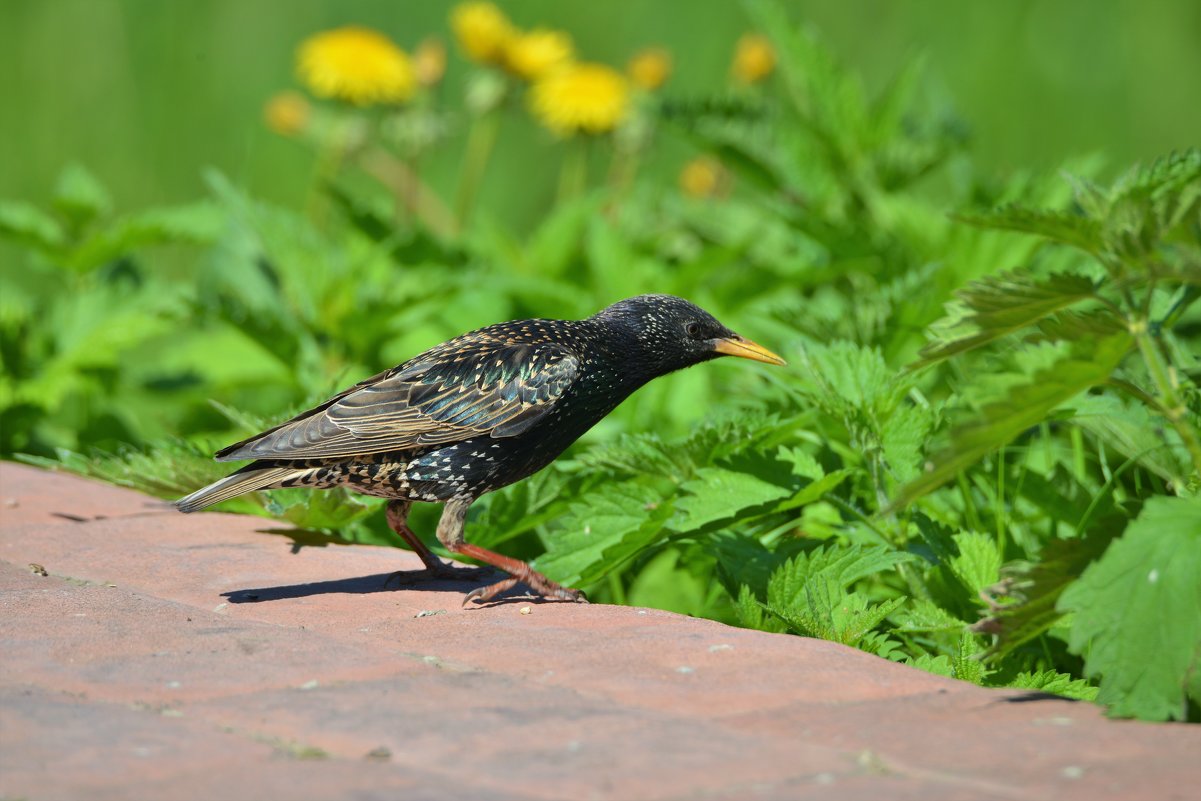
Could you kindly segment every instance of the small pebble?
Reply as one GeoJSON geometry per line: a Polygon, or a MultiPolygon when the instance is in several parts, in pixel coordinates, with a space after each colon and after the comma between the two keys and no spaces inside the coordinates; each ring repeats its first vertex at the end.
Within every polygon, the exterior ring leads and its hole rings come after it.
{"type": "Polygon", "coordinates": [[[385,747],[381,746],[373,749],[365,755],[365,759],[373,761],[386,761],[391,759],[392,755],[391,751],[385,747]]]}
{"type": "Polygon", "coordinates": [[[1061,774],[1068,779],[1080,779],[1084,774],[1084,768],[1077,766],[1067,766],[1062,769],[1061,774]]]}
{"type": "Polygon", "coordinates": [[[715,652],[733,650],[733,646],[728,644],[717,644],[709,647],[709,652],[715,652]]]}
{"type": "Polygon", "coordinates": [[[317,688],[319,685],[319,681],[314,679],[304,683],[305,684],[300,685],[300,690],[309,690],[317,688]]]}
{"type": "Polygon", "coordinates": [[[444,614],[446,610],[442,609],[437,610],[421,610],[413,616],[416,618],[420,618],[439,615],[444,614]]]}
{"type": "Polygon", "coordinates": [[[36,575],[45,577],[49,575],[45,567],[37,563],[29,563],[29,570],[36,575]]]}
{"type": "Polygon", "coordinates": [[[683,674],[690,674],[694,672],[694,668],[687,666],[680,666],[676,668],[676,672],[683,674]]]}
{"type": "Polygon", "coordinates": [[[527,615],[531,614],[532,610],[530,606],[522,606],[519,611],[521,615],[527,615]]]}

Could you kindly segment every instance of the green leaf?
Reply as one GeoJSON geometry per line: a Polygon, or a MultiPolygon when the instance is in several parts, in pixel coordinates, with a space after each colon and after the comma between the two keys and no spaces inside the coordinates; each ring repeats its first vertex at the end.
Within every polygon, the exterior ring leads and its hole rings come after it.
{"type": "Polygon", "coordinates": [[[854,582],[869,575],[892,569],[897,565],[913,558],[909,554],[890,550],[882,546],[840,548],[832,545],[811,552],[799,554],[777,568],[768,582],[766,608],[800,634],[855,645],[886,617],[904,604],[906,597],[897,597],[878,604],[871,603],[866,595],[847,591],[854,582]]]}
{"type": "Polygon", "coordinates": [[[923,348],[917,360],[906,369],[913,371],[991,342],[1034,324],[1063,308],[1095,295],[1095,287],[1089,278],[1072,274],[1056,274],[1044,279],[1037,279],[1030,275],[1012,272],[982,279],[957,292],[958,308],[953,317],[933,326],[940,339],[923,348]]]}
{"type": "Polygon", "coordinates": [[[994,539],[987,535],[971,532],[962,532],[953,536],[958,553],[949,561],[948,566],[953,574],[973,596],[997,583],[999,576],[1002,559],[994,539]]]}
{"type": "Polygon", "coordinates": [[[682,484],[682,489],[689,494],[677,499],[675,506],[679,515],[673,522],[673,528],[683,533],[695,530],[714,522],[732,518],[743,510],[779,500],[792,494],[789,489],[763,480],[748,473],[738,472],[718,467],[705,467],[698,470],[695,478],[682,484]]]}
{"type": "Polygon", "coordinates": [[[1201,670],[1201,498],[1157,497],[1148,500],[1138,518],[1060,598],[1058,610],[1073,613],[1068,649],[1085,657],[1085,675],[1101,677],[1097,702],[1108,705],[1112,714],[1153,720],[1186,719],[1186,698],[1201,702],[1188,682],[1201,670]]]}
{"type": "Polygon", "coordinates": [[[530,239],[525,251],[521,267],[527,273],[539,276],[552,277],[562,275],[580,255],[580,244],[589,223],[596,211],[596,201],[588,196],[569,203],[563,204],[547,217],[530,239]]]}
{"type": "Polygon", "coordinates": [[[970,631],[966,630],[961,633],[958,647],[952,661],[955,678],[981,685],[990,671],[985,666],[983,662],[978,658],[982,650],[975,636],[970,631]]]}
{"type": "Polygon", "coordinates": [[[1098,689],[1083,679],[1075,679],[1069,675],[1052,670],[1035,672],[1022,672],[1007,683],[993,686],[1002,686],[1007,688],[1036,690],[1078,700],[1091,701],[1096,699],[1098,689]]]}
{"type": "Polygon", "coordinates": [[[734,600],[734,609],[741,626],[748,628],[775,633],[782,633],[788,630],[788,626],[783,620],[767,611],[764,606],[757,598],[754,592],[746,585],[742,585],[739,590],[734,600]]]}
{"type": "Polygon", "coordinates": [[[207,244],[215,241],[221,232],[226,220],[224,213],[213,203],[203,201],[182,206],[158,208],[127,216],[94,231],[70,252],[66,260],[67,264],[77,270],[86,271],[105,265],[132,251],[148,246],[172,244],[207,244]]]}
{"type": "Polygon", "coordinates": [[[914,658],[910,658],[905,661],[906,664],[924,671],[949,678],[955,678],[955,667],[951,657],[945,654],[938,655],[922,654],[914,658]]]}
{"type": "Polygon", "coordinates": [[[53,200],[54,207],[76,228],[81,228],[99,217],[107,214],[111,211],[112,201],[108,192],[89,170],[78,164],[70,164],[60,174],[55,190],[53,200]]]}
{"type": "Polygon", "coordinates": [[[1024,337],[1024,341],[1035,343],[1049,341],[1076,341],[1088,338],[1099,339],[1127,329],[1127,324],[1119,315],[1107,307],[1083,311],[1067,309],[1057,312],[1037,322],[1037,333],[1033,332],[1024,337]]]}
{"type": "Polygon", "coordinates": [[[952,430],[950,446],[933,458],[931,469],[902,489],[892,506],[900,507],[938,487],[997,448],[1010,442],[1027,429],[1043,421],[1051,411],[1090,387],[1105,382],[1130,349],[1131,339],[1127,333],[1119,333],[1095,343],[1080,343],[1072,352],[1049,367],[1038,372],[1027,382],[1010,388],[1005,398],[985,406],[976,420],[952,430]]]}
{"type": "Polygon", "coordinates": [[[1049,631],[1064,615],[1056,607],[1062,594],[1103,551],[1113,538],[1112,526],[1095,528],[1086,538],[1054,539],[1044,548],[1037,561],[1015,563],[1006,567],[1003,573],[1005,599],[991,599],[989,615],[972,626],[974,632],[995,636],[985,656],[986,660],[996,664],[1020,647],[1049,631]]]}
{"type": "Polygon", "coordinates": [[[1074,246],[1091,253],[1103,248],[1102,229],[1100,223],[1095,219],[1078,214],[1027,208],[1014,204],[991,211],[981,212],[962,212],[952,215],[953,219],[978,227],[999,230],[1007,230],[1038,235],[1051,240],[1074,246]]]}
{"type": "Polygon", "coordinates": [[[1187,457],[1178,456],[1171,445],[1161,433],[1162,420],[1153,416],[1144,404],[1124,401],[1112,394],[1083,396],[1072,403],[1071,423],[1089,432],[1122,455],[1175,485],[1183,485],[1188,471],[1186,464],[1187,457]]]}
{"type": "Polygon", "coordinates": [[[53,253],[63,246],[66,236],[61,226],[54,218],[29,202],[4,200],[0,202],[0,236],[7,238],[47,253],[53,253]]]}
{"type": "Polygon", "coordinates": [[[660,538],[663,526],[674,510],[653,488],[635,482],[608,483],[589,493],[586,500],[573,504],[566,515],[558,521],[548,536],[548,551],[537,560],[538,569],[560,583],[586,586],[596,582],[660,538]]]}
{"type": "Polygon", "coordinates": [[[935,412],[929,407],[912,405],[898,407],[884,422],[881,432],[881,444],[887,466],[895,478],[901,482],[912,480],[920,474],[924,450],[928,442],[929,434],[935,423],[935,412]]]}

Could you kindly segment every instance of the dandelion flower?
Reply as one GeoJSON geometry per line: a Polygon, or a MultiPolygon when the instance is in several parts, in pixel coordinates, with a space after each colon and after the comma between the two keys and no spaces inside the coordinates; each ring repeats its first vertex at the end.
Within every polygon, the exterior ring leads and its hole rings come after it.
{"type": "Polygon", "coordinates": [[[501,10],[491,2],[467,2],[456,6],[451,13],[451,26],[460,44],[470,58],[481,63],[499,65],[503,63],[508,43],[516,34],[514,27],[501,10]]]}
{"type": "Polygon", "coordinates": [[[776,61],[775,51],[768,38],[760,34],[745,34],[737,42],[732,68],[733,75],[740,83],[751,84],[762,80],[773,72],[776,61]]]}
{"type": "Polygon", "coordinates": [[[509,40],[506,50],[506,65],[511,72],[527,80],[533,81],[574,60],[574,48],[570,36],[564,32],[545,29],[536,29],[528,32],[518,34],[509,40]]]}
{"type": "Polygon", "coordinates": [[[283,92],[272,97],[264,107],[264,119],[269,128],[275,132],[284,136],[293,136],[303,130],[307,124],[310,113],[310,107],[308,101],[302,96],[295,92],[283,92]]]}
{"type": "Polygon", "coordinates": [[[541,123],[559,135],[566,136],[579,132],[597,134],[612,130],[626,117],[629,105],[629,89],[626,79],[617,71],[606,65],[591,63],[578,63],[565,66],[538,80],[533,86],[530,97],[531,110],[541,123]]]}
{"type": "Polygon", "coordinates": [[[627,73],[634,85],[646,91],[652,91],[660,87],[668,78],[672,69],[672,59],[670,53],[662,48],[647,48],[635,54],[627,64],[627,73]]]}
{"type": "Polygon", "coordinates": [[[440,82],[445,73],[446,65],[446,49],[442,41],[435,37],[429,37],[422,41],[415,50],[413,56],[413,64],[417,82],[422,86],[428,87],[433,86],[440,82]]]}
{"type": "Polygon", "coordinates": [[[716,159],[708,155],[695,158],[686,164],[681,171],[679,178],[679,184],[683,192],[691,197],[704,198],[713,197],[725,189],[728,184],[728,176],[722,164],[716,159]]]}
{"type": "Polygon", "coordinates": [[[303,42],[298,51],[298,75],[316,96],[341,99],[359,105],[406,101],[415,91],[415,78],[412,65],[407,55],[382,33],[366,28],[349,26],[316,34],[303,42]]]}

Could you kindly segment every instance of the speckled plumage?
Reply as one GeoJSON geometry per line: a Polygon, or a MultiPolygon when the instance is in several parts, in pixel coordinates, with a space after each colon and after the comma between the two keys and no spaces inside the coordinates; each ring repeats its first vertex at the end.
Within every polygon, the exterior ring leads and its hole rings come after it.
{"type": "MultiPolygon", "coordinates": [[[[254,459],[243,469],[176,502],[185,513],[253,490],[287,487],[326,488],[345,485],[360,493],[394,500],[388,521],[412,544],[432,571],[439,563],[406,527],[409,501],[448,502],[438,536],[450,550],[475,556],[515,574],[513,564],[523,566],[520,578],[545,594],[577,598],[520,563],[463,543],[461,519],[456,530],[451,520],[479,496],[529,476],[546,465],[636,389],[657,376],[725,354],[782,364],[780,358],[735,334],[703,310],[679,298],[651,294],[620,302],[580,321],[536,319],[501,323],[466,333],[352,387],[289,421],[217,452],[218,460],[254,459]]],[[[474,597],[486,598],[499,591],[495,586],[474,597]]]]}

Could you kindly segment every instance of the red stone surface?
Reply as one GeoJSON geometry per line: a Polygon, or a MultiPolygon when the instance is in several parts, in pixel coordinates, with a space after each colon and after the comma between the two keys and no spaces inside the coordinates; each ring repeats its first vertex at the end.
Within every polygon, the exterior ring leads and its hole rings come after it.
{"type": "Polygon", "coordinates": [[[219,514],[180,515],[133,491],[7,463],[0,465],[0,799],[329,799],[333,798],[508,799],[1196,799],[1201,785],[1201,727],[1109,721],[1092,705],[982,688],[930,675],[827,642],[747,631],[654,610],[513,600],[486,608],[460,609],[464,584],[385,588],[388,573],[421,566],[409,552],[370,547],[293,547],[263,519],[219,514]]]}

